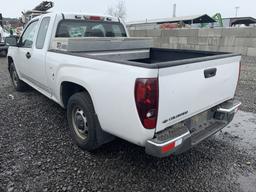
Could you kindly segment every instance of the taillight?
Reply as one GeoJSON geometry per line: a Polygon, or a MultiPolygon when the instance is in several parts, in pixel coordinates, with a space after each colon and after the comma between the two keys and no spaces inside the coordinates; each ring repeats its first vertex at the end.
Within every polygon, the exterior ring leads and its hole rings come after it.
{"type": "Polygon", "coordinates": [[[156,128],[158,112],[158,79],[156,78],[141,78],[136,80],[135,87],[135,100],[137,109],[141,122],[146,129],[152,129],[156,128]]]}

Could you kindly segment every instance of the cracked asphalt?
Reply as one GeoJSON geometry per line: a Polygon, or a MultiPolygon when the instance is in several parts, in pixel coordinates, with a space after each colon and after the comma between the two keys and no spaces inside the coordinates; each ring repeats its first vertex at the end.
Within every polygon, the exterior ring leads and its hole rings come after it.
{"type": "Polygon", "coordinates": [[[234,122],[222,131],[185,153],[172,158],[158,159],[145,154],[144,149],[119,139],[105,145],[95,152],[91,153],[82,150],[72,144],[68,130],[65,110],[33,89],[23,93],[15,92],[12,87],[7,68],[6,58],[0,58],[0,192],[39,191],[146,191],[200,191],[236,192],[256,192],[256,114],[256,68],[256,57],[244,57],[242,63],[242,73],[238,88],[237,96],[243,103],[241,110],[236,116],[234,122]]]}

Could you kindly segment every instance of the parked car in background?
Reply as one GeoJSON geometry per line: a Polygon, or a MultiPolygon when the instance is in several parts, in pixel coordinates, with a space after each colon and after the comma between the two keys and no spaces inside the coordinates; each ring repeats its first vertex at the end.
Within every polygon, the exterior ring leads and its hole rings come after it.
{"type": "Polygon", "coordinates": [[[0,28],[0,56],[6,57],[7,55],[8,50],[8,46],[6,46],[5,39],[5,37],[9,36],[8,35],[3,29],[1,25],[0,28]]]}

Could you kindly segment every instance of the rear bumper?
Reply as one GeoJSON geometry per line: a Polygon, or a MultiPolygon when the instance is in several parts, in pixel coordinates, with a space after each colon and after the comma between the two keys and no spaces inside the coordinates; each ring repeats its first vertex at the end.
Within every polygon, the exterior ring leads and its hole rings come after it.
{"type": "Polygon", "coordinates": [[[183,153],[207,138],[216,133],[228,125],[232,121],[234,116],[242,102],[232,100],[222,104],[211,109],[213,112],[213,117],[206,126],[200,126],[196,131],[192,132],[189,126],[175,127],[171,127],[169,131],[168,130],[169,138],[167,139],[165,138],[163,139],[156,137],[147,141],[145,147],[146,153],[153,156],[161,158],[169,156],[173,154],[175,155],[178,154],[183,153]]]}

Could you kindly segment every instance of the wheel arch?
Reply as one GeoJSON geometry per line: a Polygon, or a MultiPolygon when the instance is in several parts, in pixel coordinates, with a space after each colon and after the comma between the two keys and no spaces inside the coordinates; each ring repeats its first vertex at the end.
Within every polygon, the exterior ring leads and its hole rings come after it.
{"type": "Polygon", "coordinates": [[[68,101],[73,94],[80,92],[86,92],[91,100],[91,102],[95,111],[93,112],[95,112],[94,116],[96,124],[97,124],[96,127],[97,143],[100,145],[107,143],[113,140],[114,140],[115,137],[112,135],[104,131],[102,128],[98,118],[94,103],[93,102],[90,92],[83,86],[77,83],[76,83],[69,81],[64,81],[61,83],[60,90],[60,97],[62,104],[65,109],[67,108],[68,101]]]}
{"type": "Polygon", "coordinates": [[[72,95],[76,94],[74,93],[82,92],[86,92],[90,98],[92,102],[92,98],[91,95],[88,90],[89,89],[87,89],[83,86],[77,83],[70,81],[63,81],[60,86],[60,94],[61,102],[64,108],[66,108],[68,103],[68,101],[72,95]]]}

